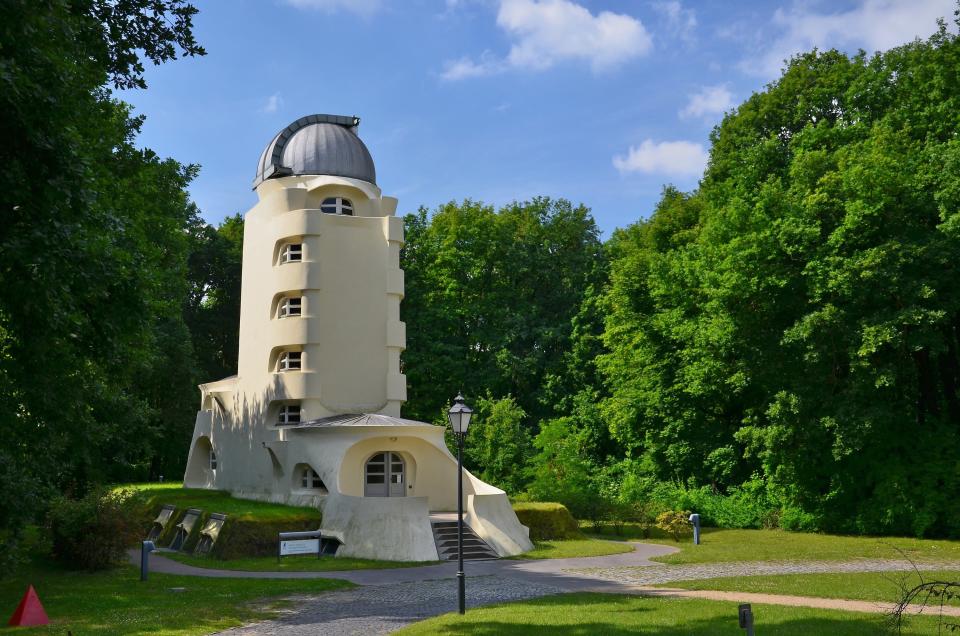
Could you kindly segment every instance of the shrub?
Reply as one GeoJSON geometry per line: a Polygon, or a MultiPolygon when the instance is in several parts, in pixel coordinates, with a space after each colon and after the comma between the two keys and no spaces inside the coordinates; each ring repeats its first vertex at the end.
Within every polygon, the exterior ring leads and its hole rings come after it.
{"type": "Polygon", "coordinates": [[[546,502],[538,503],[516,503],[513,507],[520,522],[530,528],[530,540],[538,540],[571,539],[583,538],[576,521],[566,507],[560,503],[546,502]]]}
{"type": "Polygon", "coordinates": [[[703,525],[724,528],[771,528],[780,522],[779,507],[769,498],[764,482],[759,479],[752,479],[737,487],[730,488],[726,494],[718,493],[708,486],[693,488],[671,483],[659,483],[653,486],[649,495],[651,500],[668,509],[692,510],[700,514],[703,525]]]}
{"type": "Polygon", "coordinates": [[[666,532],[672,535],[675,541],[679,542],[681,534],[685,534],[692,529],[689,522],[690,511],[666,511],[661,513],[657,516],[656,523],[657,527],[666,532]]]}
{"type": "Polygon", "coordinates": [[[139,510],[130,490],[111,491],[95,490],[80,499],[57,498],[52,503],[47,517],[52,543],[53,556],[68,567],[91,570],[102,570],[122,563],[125,559],[126,550],[140,538],[143,511],[139,510]]]}

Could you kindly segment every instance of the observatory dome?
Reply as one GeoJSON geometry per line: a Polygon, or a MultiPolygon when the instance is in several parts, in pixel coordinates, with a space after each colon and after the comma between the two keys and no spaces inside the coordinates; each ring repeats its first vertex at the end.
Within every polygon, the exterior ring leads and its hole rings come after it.
{"type": "Polygon", "coordinates": [[[376,183],[375,167],[370,153],[358,135],[359,117],[317,114],[303,117],[288,125],[273,138],[262,153],[253,186],[254,188],[267,179],[298,175],[326,175],[346,177],[376,183]]]}

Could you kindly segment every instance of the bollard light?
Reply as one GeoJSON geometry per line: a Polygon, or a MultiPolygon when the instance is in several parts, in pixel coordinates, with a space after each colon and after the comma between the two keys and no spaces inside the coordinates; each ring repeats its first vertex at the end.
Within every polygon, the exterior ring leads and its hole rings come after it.
{"type": "Polygon", "coordinates": [[[149,562],[149,553],[157,549],[154,542],[149,540],[143,540],[141,548],[141,563],[140,580],[145,582],[148,578],[149,562]]]}
{"type": "Polygon", "coordinates": [[[689,522],[693,525],[693,529],[694,545],[700,545],[700,515],[696,513],[692,513],[689,518],[689,522]]]}
{"type": "Polygon", "coordinates": [[[751,605],[749,604],[740,604],[738,608],[739,627],[746,630],[746,636],[755,636],[754,631],[754,620],[751,605]]]}

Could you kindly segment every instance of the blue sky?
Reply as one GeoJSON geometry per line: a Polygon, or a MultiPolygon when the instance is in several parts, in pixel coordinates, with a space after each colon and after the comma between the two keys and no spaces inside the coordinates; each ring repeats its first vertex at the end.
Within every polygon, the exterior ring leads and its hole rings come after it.
{"type": "Polygon", "coordinates": [[[695,187],[706,160],[709,133],[726,112],[777,76],[782,58],[813,47],[879,51],[934,32],[937,16],[952,17],[955,0],[889,0],[769,2],[578,0],[200,0],[194,31],[209,55],[147,69],[148,89],[119,95],[147,117],[139,143],[182,162],[202,165],[191,192],[206,219],[215,224],[231,213],[244,212],[257,201],[251,186],[258,155],[276,132],[300,116],[317,112],[361,116],[360,134],[373,155],[382,191],[400,199],[399,214],[467,197],[499,205],[540,195],[565,198],[590,206],[605,235],[650,214],[666,182],[688,191],[695,187]]]}

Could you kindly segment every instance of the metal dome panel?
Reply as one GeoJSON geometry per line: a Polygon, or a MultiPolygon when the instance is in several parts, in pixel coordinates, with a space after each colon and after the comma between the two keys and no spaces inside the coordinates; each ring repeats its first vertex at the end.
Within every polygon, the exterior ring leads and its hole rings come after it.
{"type": "Polygon", "coordinates": [[[311,115],[299,119],[285,128],[272,139],[261,155],[253,188],[268,179],[294,175],[328,175],[346,177],[376,183],[375,167],[370,153],[356,133],[360,118],[331,115],[311,115]]]}

